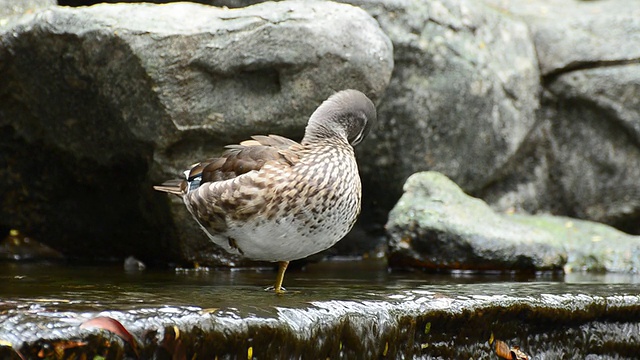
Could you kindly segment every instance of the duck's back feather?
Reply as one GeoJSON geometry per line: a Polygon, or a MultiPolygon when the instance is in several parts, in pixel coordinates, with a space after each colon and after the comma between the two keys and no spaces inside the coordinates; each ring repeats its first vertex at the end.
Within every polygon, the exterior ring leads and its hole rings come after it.
{"type": "Polygon", "coordinates": [[[276,135],[265,136],[257,135],[250,140],[244,141],[239,144],[226,146],[226,151],[219,157],[210,159],[193,165],[189,170],[185,171],[185,179],[167,181],[160,185],[154,186],[155,190],[182,195],[206,183],[230,180],[254,170],[258,171],[268,162],[273,162],[291,166],[299,161],[298,152],[303,148],[300,144],[287,138],[276,135]]]}

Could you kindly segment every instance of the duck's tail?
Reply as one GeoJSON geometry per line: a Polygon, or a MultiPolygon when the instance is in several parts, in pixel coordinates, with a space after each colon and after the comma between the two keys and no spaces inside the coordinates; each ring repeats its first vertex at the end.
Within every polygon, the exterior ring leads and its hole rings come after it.
{"type": "Polygon", "coordinates": [[[158,191],[174,194],[180,196],[186,195],[188,185],[187,181],[179,179],[175,179],[173,180],[169,180],[159,185],[153,186],[154,189],[158,191]]]}

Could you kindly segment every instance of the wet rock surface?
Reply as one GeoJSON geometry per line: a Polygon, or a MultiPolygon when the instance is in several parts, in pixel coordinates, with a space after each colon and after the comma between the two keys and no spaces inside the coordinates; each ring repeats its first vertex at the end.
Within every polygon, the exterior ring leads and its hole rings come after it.
{"type": "Polygon", "coordinates": [[[405,184],[405,193],[390,214],[387,229],[389,236],[389,262],[392,267],[415,267],[435,270],[443,269],[502,270],[551,270],[637,273],[640,268],[640,237],[626,234],[606,225],[559,216],[511,214],[495,212],[482,200],[468,196],[454,183],[438,172],[423,172],[412,175],[405,184]]]}
{"type": "Polygon", "coordinates": [[[631,358],[640,350],[640,298],[635,277],[615,278],[569,276],[556,278],[543,276],[519,279],[506,275],[483,276],[460,273],[455,276],[433,276],[417,273],[389,273],[377,264],[336,263],[289,274],[289,293],[281,297],[261,291],[259,284],[268,282],[272,274],[255,272],[125,272],[121,270],[98,268],[66,268],[37,265],[2,265],[2,291],[0,340],[25,354],[36,354],[43,349],[54,357],[59,340],[82,341],[83,345],[65,348],[63,354],[104,354],[106,350],[114,359],[133,354],[132,347],[107,330],[79,328],[86,320],[101,316],[117,320],[136,338],[138,354],[145,359],[159,353],[211,358],[216,357],[261,358],[313,356],[320,358],[396,358],[400,357],[433,358],[476,358],[489,356],[493,351],[488,342],[491,336],[517,346],[533,358],[583,359],[591,355],[602,359],[631,358]]]}

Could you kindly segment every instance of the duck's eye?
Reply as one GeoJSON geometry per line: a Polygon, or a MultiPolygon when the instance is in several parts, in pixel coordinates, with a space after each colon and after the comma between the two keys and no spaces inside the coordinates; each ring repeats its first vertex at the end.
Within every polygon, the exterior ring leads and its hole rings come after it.
{"type": "Polygon", "coordinates": [[[350,145],[356,145],[361,142],[366,135],[368,131],[368,120],[365,114],[361,113],[356,116],[351,125],[350,133],[353,134],[349,139],[350,145]]]}
{"type": "Polygon", "coordinates": [[[356,145],[360,143],[363,139],[364,135],[364,128],[362,131],[358,133],[358,134],[350,143],[355,146],[356,145]]]}

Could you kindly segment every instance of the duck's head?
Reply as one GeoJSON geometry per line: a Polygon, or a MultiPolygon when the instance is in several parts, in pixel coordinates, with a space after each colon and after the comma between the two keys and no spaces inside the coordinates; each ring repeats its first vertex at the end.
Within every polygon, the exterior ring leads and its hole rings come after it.
{"type": "Polygon", "coordinates": [[[307,125],[302,143],[311,143],[323,140],[338,138],[347,141],[350,145],[355,146],[363,140],[377,120],[377,115],[375,106],[371,100],[361,92],[357,90],[350,89],[338,92],[331,96],[320,105],[311,116],[307,125]]]}

